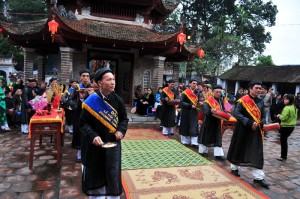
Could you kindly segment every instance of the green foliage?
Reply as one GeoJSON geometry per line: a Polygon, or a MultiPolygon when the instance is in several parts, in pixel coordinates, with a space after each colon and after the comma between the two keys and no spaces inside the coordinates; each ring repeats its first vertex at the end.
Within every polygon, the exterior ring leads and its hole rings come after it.
{"type": "Polygon", "coordinates": [[[256,63],[255,65],[258,66],[275,66],[275,65],[272,59],[271,55],[266,55],[268,56],[262,55],[261,55],[257,58],[256,63]]]}
{"type": "Polygon", "coordinates": [[[37,20],[47,18],[47,14],[48,10],[46,0],[28,0],[24,1],[16,0],[6,0],[7,10],[9,13],[7,17],[8,20],[37,20]]]}
{"type": "MultiPolygon", "coordinates": [[[[235,61],[237,65],[248,65],[253,62],[253,58],[258,54],[261,54],[266,48],[265,43],[269,43],[271,40],[271,34],[265,30],[265,26],[273,26],[275,23],[277,11],[277,7],[271,1],[255,0],[250,1],[248,0],[209,0],[205,1],[201,0],[182,0],[182,9],[181,13],[182,17],[186,19],[186,34],[191,36],[192,38],[190,42],[204,49],[206,54],[203,59],[205,64],[205,70],[214,75],[218,75],[225,62],[229,65],[233,65],[235,61]]],[[[189,64],[192,68],[200,63],[197,59],[194,62],[189,64]]],[[[201,71],[203,66],[199,66],[197,70],[201,71]]]]}
{"type": "Polygon", "coordinates": [[[13,56],[13,61],[17,63],[17,64],[15,67],[15,69],[20,71],[23,70],[24,61],[24,57],[22,49],[20,47],[12,45],[8,40],[7,37],[1,36],[0,37],[0,55],[9,56],[13,56]]]}

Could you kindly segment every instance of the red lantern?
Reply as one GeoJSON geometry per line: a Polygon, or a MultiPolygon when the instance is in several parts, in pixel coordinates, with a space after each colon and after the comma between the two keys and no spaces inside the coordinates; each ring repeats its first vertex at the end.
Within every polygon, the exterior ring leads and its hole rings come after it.
{"type": "Polygon", "coordinates": [[[198,54],[199,58],[203,58],[205,54],[204,50],[200,49],[197,50],[197,56],[198,54]]]}
{"type": "Polygon", "coordinates": [[[180,45],[180,51],[181,53],[181,48],[184,43],[185,43],[186,39],[186,35],[184,33],[180,33],[179,35],[178,33],[177,40],[177,41],[180,45]]]}
{"type": "Polygon", "coordinates": [[[52,41],[53,43],[54,41],[54,37],[55,33],[57,33],[58,28],[59,24],[53,19],[52,21],[48,22],[49,30],[50,33],[51,31],[52,41]]]}
{"type": "Polygon", "coordinates": [[[3,30],[4,29],[0,28],[0,34],[2,34],[3,30]]]}

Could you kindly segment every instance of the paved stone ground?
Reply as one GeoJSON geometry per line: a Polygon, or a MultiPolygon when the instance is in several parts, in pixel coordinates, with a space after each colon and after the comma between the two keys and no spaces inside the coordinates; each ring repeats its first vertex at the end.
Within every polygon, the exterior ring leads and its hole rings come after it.
{"type": "MultiPolygon", "coordinates": [[[[76,150],[72,149],[70,146],[72,136],[66,132],[65,136],[65,144],[63,148],[62,165],[60,169],[56,169],[56,148],[54,143],[50,143],[50,137],[45,137],[42,148],[39,148],[38,142],[36,142],[34,158],[33,170],[28,170],[29,144],[29,138],[25,135],[18,133],[18,129],[14,129],[13,132],[0,133],[0,198],[3,199],[17,198],[22,199],[35,199],[39,198],[48,199],[52,199],[63,198],[61,199],[88,198],[81,191],[81,164],[76,162],[76,150]]],[[[280,154],[280,149],[278,133],[274,132],[269,133],[270,137],[266,139],[264,147],[265,155],[265,165],[264,170],[266,174],[266,179],[271,185],[270,189],[265,189],[254,184],[250,168],[241,168],[241,179],[262,192],[271,198],[300,198],[300,158],[299,154],[300,150],[300,127],[297,127],[289,139],[289,154],[287,162],[283,163],[276,160],[280,154]]],[[[159,128],[159,124],[152,119],[144,118],[140,120],[148,120],[140,122],[137,120],[131,119],[130,127],[139,128],[159,128]]],[[[230,171],[229,162],[222,162],[216,161],[213,157],[212,150],[210,150],[208,159],[216,163],[225,170],[230,171]]],[[[223,146],[225,153],[227,152],[232,133],[231,129],[224,133],[223,146]]],[[[175,135],[169,138],[180,140],[177,130],[175,135]]],[[[120,198],[125,199],[124,193],[120,198]]]]}

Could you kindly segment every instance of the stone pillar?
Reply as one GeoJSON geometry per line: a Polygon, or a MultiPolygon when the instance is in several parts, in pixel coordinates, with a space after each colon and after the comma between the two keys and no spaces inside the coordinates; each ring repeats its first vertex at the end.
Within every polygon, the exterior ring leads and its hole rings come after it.
{"type": "Polygon", "coordinates": [[[24,56],[24,80],[28,79],[29,78],[33,78],[33,63],[35,56],[35,49],[29,48],[23,48],[24,56]]]}
{"type": "Polygon", "coordinates": [[[175,82],[175,86],[177,87],[179,83],[179,66],[180,68],[179,63],[174,63],[173,66],[173,79],[175,82]]]}
{"type": "Polygon", "coordinates": [[[295,94],[296,96],[299,91],[300,93],[300,85],[298,84],[297,83],[295,91],[295,94]]]}
{"type": "Polygon", "coordinates": [[[37,56],[38,73],[38,77],[37,79],[39,83],[40,83],[45,80],[45,72],[44,61],[44,57],[40,55],[37,56]]]}
{"type": "Polygon", "coordinates": [[[235,90],[234,94],[236,94],[237,93],[240,86],[240,82],[238,81],[236,81],[235,86],[235,90]]]}
{"type": "Polygon", "coordinates": [[[160,87],[163,85],[163,81],[164,67],[164,59],[165,61],[166,57],[159,56],[155,56],[154,58],[153,56],[154,62],[153,74],[152,79],[152,85],[153,91],[155,91],[160,87]]]}
{"type": "Polygon", "coordinates": [[[277,92],[277,84],[276,83],[272,83],[271,89],[272,88],[274,93],[277,92]]]}
{"type": "Polygon", "coordinates": [[[67,47],[60,47],[61,61],[61,67],[60,72],[58,76],[61,83],[68,83],[70,79],[70,75],[72,74],[73,68],[73,55],[74,49],[67,47]]]}

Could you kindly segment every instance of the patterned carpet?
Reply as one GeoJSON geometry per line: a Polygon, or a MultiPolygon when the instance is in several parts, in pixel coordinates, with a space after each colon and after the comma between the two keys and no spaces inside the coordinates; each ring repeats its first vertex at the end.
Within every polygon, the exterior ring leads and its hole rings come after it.
{"type": "Polygon", "coordinates": [[[126,141],[122,141],[122,169],[129,169],[152,168],[170,167],[181,166],[187,166],[198,165],[211,164],[211,162],[207,160],[198,154],[183,145],[175,140],[128,140],[126,141]]]}
{"type": "Polygon", "coordinates": [[[209,161],[190,149],[173,139],[167,139],[158,131],[151,129],[129,129],[122,143],[122,183],[127,199],[206,199],[224,199],[243,198],[247,199],[262,198],[269,198],[250,186],[209,161]]]}
{"type": "Polygon", "coordinates": [[[203,165],[201,166],[175,167],[146,169],[130,170],[122,171],[123,186],[126,194],[126,198],[135,199],[151,199],[155,198],[160,199],[221,199],[244,198],[246,199],[263,198],[267,198],[245,183],[234,177],[222,169],[215,165],[203,165]]]}
{"type": "Polygon", "coordinates": [[[162,135],[162,132],[158,131],[154,129],[128,129],[128,130],[124,139],[125,140],[163,140],[170,139],[167,137],[162,135]]]}

